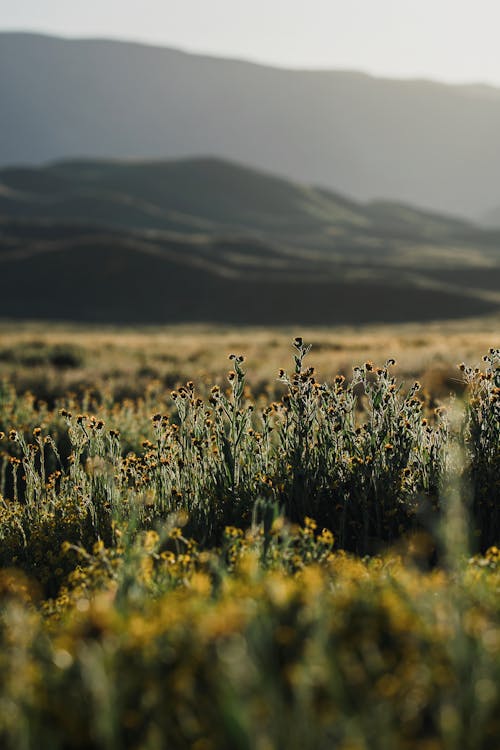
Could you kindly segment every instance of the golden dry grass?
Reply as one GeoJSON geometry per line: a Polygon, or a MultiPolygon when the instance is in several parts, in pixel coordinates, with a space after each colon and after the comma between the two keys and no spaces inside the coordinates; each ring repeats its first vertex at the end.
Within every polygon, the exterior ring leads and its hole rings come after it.
{"type": "Polygon", "coordinates": [[[497,747],[500,734],[500,568],[499,455],[499,376],[498,319],[463,323],[328,330],[255,330],[176,328],[123,330],[4,324],[0,332],[0,749],[5,750],[119,750],[259,750],[285,747],[289,750],[457,750],[486,750],[497,747]],[[400,359],[398,379],[422,375],[435,394],[468,381],[463,418],[441,409],[425,411],[415,386],[400,392],[388,368],[360,367],[351,382],[322,386],[302,360],[308,347],[295,341],[296,373],[280,382],[287,395],[270,406],[266,399],[281,365],[290,369],[292,338],[299,333],[314,346],[310,359],[322,380],[365,360],[400,359]],[[170,396],[168,381],[221,378],[233,366],[225,385],[200,398],[190,383],[170,396]],[[240,359],[226,360],[229,352],[244,353],[250,382],[265,395],[249,404],[240,359]],[[65,390],[85,383],[94,389],[80,401],[83,409],[65,390]],[[481,371],[455,366],[462,359],[473,365],[490,349],[481,371]],[[39,400],[51,389],[65,400],[49,405],[39,400]],[[138,394],[137,402],[120,400],[120,387],[138,394]],[[19,392],[31,383],[35,398],[19,392]],[[3,374],[18,390],[1,383],[3,374]],[[358,387],[365,403],[359,410],[358,387]]]}
{"type": "Polygon", "coordinates": [[[135,328],[90,327],[40,323],[0,323],[0,377],[16,381],[20,390],[26,388],[36,391],[38,382],[44,382],[42,390],[57,393],[76,387],[96,385],[104,380],[118,389],[139,393],[150,380],[158,380],[170,388],[191,378],[198,383],[213,382],[223,376],[227,368],[227,355],[232,352],[245,354],[249,382],[254,390],[275,381],[278,369],[290,365],[292,338],[299,334],[313,347],[308,362],[315,366],[320,380],[331,380],[336,373],[348,374],[354,365],[370,360],[380,364],[390,356],[397,360],[396,374],[404,381],[419,377],[427,389],[439,397],[461,388],[457,364],[464,361],[474,365],[488,349],[499,344],[500,316],[488,318],[421,324],[384,325],[357,327],[295,329],[291,328],[246,328],[187,326],[135,328]],[[34,349],[42,354],[56,347],[75,349],[82,355],[72,368],[56,367],[45,361],[32,361],[26,353],[34,349]]]}

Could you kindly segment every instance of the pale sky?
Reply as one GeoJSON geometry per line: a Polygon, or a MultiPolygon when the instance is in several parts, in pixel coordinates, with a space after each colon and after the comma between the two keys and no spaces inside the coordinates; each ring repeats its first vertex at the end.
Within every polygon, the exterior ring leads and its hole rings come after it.
{"type": "Polygon", "coordinates": [[[500,0],[84,0],[0,0],[0,30],[37,31],[67,36],[119,38],[165,45],[192,51],[239,58],[288,67],[354,69],[390,77],[422,77],[451,82],[485,82],[500,86],[500,0]]]}

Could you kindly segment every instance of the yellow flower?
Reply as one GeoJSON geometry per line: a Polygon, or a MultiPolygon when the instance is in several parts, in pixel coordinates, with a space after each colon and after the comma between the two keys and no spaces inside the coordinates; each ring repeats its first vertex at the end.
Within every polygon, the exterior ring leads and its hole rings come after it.
{"type": "Polygon", "coordinates": [[[157,532],[153,530],[147,530],[144,536],[143,543],[144,548],[147,552],[151,552],[157,545],[159,541],[159,536],[157,532]]]}

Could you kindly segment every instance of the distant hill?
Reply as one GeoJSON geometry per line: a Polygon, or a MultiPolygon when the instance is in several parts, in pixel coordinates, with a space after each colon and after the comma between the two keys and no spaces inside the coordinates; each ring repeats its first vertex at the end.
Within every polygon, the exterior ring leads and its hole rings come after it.
{"type": "Polygon", "coordinates": [[[35,164],[73,156],[162,159],[209,154],[263,168],[291,179],[322,186],[367,201],[381,196],[471,218],[480,216],[499,203],[500,195],[500,90],[485,86],[452,86],[422,81],[382,80],[358,73],[331,71],[289,71],[237,61],[188,54],[171,49],[105,40],[67,40],[31,34],[1,33],[0,38],[0,99],[2,103],[0,165],[35,164]]]}
{"type": "Polygon", "coordinates": [[[297,229],[303,235],[334,224],[343,223],[364,225],[368,222],[361,205],[328,191],[311,188],[235,164],[212,158],[156,162],[129,162],[86,160],[60,162],[42,167],[21,167],[0,169],[0,214],[30,218],[76,219],[132,228],[143,227],[189,231],[214,232],[220,227],[242,229],[296,238],[297,229]]]}
{"type": "MultiPolygon", "coordinates": [[[[333,274],[283,279],[277,274],[263,276],[253,273],[225,274],[208,263],[205,267],[196,255],[189,257],[190,248],[185,245],[175,258],[169,243],[146,244],[126,238],[101,236],[59,246],[52,244],[27,255],[0,259],[0,271],[2,275],[1,317],[15,319],[38,319],[117,323],[154,323],[199,322],[244,325],[330,325],[405,320],[428,320],[481,314],[493,311],[497,306],[476,297],[463,298],[460,293],[403,284],[367,275],[354,283],[347,283],[333,274]]],[[[214,245],[207,247],[207,254],[218,254],[219,248],[214,245]]],[[[237,252],[237,244],[230,247],[237,252]]]]}
{"type": "Polygon", "coordinates": [[[500,229],[500,202],[499,205],[491,209],[483,214],[481,218],[481,223],[484,227],[489,228],[495,228],[500,229]]]}
{"type": "Polygon", "coordinates": [[[38,167],[0,169],[0,317],[75,320],[118,323],[199,321],[247,324],[324,324],[437,319],[483,314],[500,309],[500,231],[485,231],[470,223],[388,202],[359,203],[323,189],[313,188],[217,159],[192,159],[172,162],[66,161],[38,167]]]}

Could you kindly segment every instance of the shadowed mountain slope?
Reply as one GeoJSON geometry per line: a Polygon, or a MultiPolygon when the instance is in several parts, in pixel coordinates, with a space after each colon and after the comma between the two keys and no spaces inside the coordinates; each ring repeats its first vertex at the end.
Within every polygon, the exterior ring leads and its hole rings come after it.
{"type": "Polygon", "coordinates": [[[359,203],[330,192],[302,185],[217,159],[190,160],[171,162],[68,161],[37,168],[7,168],[0,171],[0,317],[37,318],[114,322],[157,322],[206,321],[245,324],[324,324],[452,318],[491,312],[500,306],[500,231],[484,231],[472,224],[387,202],[359,203]]]}
{"type": "Polygon", "coordinates": [[[24,219],[45,219],[103,224],[123,228],[152,228],[189,233],[218,234],[231,231],[248,232],[303,247],[327,250],[330,259],[335,251],[353,253],[362,249],[381,260],[380,254],[387,254],[391,248],[397,250],[400,261],[403,243],[428,242],[435,246],[462,245],[470,253],[477,247],[498,249],[500,231],[486,232],[470,223],[451,217],[415,209],[405,204],[378,201],[362,204],[333,192],[286,180],[268,173],[214,158],[156,162],[140,162],[101,160],[70,160],[39,167],[16,167],[0,169],[0,215],[24,219]]]}
{"type": "Polygon", "coordinates": [[[500,229],[500,204],[495,207],[484,213],[481,218],[481,223],[486,227],[500,229]]]}
{"type": "Polygon", "coordinates": [[[385,196],[446,212],[476,217],[498,204],[500,193],[500,152],[497,147],[500,128],[500,91],[488,86],[452,86],[422,81],[398,81],[379,79],[357,73],[326,71],[290,71],[237,61],[212,58],[147,45],[101,40],[67,40],[31,34],[4,33],[0,35],[0,96],[2,103],[2,137],[0,141],[0,164],[36,163],[73,156],[160,159],[209,154],[247,163],[297,180],[322,185],[364,200],[385,196]]]}
{"type": "Polygon", "coordinates": [[[229,251],[239,252],[238,242],[199,244],[162,238],[151,244],[139,234],[133,237],[128,234],[86,233],[74,241],[75,228],[69,229],[67,238],[59,226],[58,239],[32,244],[29,250],[8,253],[4,247],[0,255],[0,271],[2,278],[2,295],[0,301],[0,316],[18,319],[45,319],[119,323],[205,322],[262,325],[298,324],[325,325],[403,320],[425,320],[476,315],[493,311],[498,306],[475,295],[464,296],[458,291],[448,291],[415,282],[410,278],[402,282],[390,274],[366,273],[356,277],[348,267],[313,268],[308,274],[289,271],[262,274],[257,266],[251,272],[231,260],[229,251]]]}

